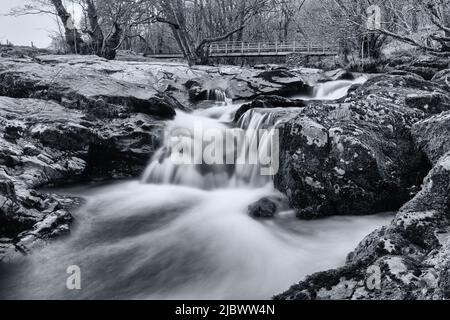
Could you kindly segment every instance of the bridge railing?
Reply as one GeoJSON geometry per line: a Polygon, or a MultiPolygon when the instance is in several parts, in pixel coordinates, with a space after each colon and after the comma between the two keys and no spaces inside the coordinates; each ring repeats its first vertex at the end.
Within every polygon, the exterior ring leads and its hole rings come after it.
{"type": "Polygon", "coordinates": [[[324,54],[337,53],[338,49],[336,45],[328,43],[320,43],[309,41],[300,41],[278,42],[216,42],[211,44],[210,49],[210,56],[219,55],[234,55],[241,54],[239,55],[252,54],[259,55],[268,54],[280,54],[299,53],[324,54]]]}

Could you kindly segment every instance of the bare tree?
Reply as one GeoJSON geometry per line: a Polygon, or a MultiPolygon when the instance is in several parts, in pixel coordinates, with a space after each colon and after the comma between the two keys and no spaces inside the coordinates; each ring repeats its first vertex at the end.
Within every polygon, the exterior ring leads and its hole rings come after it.
{"type": "Polygon", "coordinates": [[[78,29],[76,28],[74,18],[72,15],[66,8],[61,0],[33,0],[21,7],[18,7],[11,10],[10,15],[18,16],[23,15],[50,14],[58,17],[60,20],[64,29],[65,40],[70,53],[84,53],[85,49],[85,44],[78,29]]]}
{"type": "Polygon", "coordinates": [[[371,1],[355,0],[332,0],[328,1],[324,1],[324,11],[328,11],[330,17],[334,17],[336,26],[342,29],[340,35],[350,34],[357,37],[356,40],[362,43],[364,39],[368,47],[368,53],[374,57],[378,56],[382,45],[385,43],[387,38],[391,38],[436,54],[446,54],[450,53],[450,1],[446,0],[375,0],[371,1]],[[366,10],[368,6],[374,4],[378,5],[382,11],[382,19],[381,28],[373,31],[366,30],[366,21],[367,17],[366,10]]]}
{"type": "Polygon", "coordinates": [[[11,11],[11,15],[42,14],[52,14],[57,16],[60,20],[64,28],[65,41],[70,53],[89,54],[93,54],[110,59],[114,59],[117,51],[128,34],[131,28],[147,22],[154,18],[155,14],[149,7],[152,1],[145,0],[73,0],[69,3],[77,5],[81,7],[84,18],[81,28],[77,28],[73,16],[64,5],[62,0],[30,0],[30,3],[22,7],[16,8],[11,11]],[[83,35],[87,35],[87,39],[83,39],[83,35]]]}
{"type": "Polygon", "coordinates": [[[409,3],[409,11],[401,10],[393,0],[385,0],[387,9],[395,16],[391,25],[385,24],[383,28],[379,30],[380,33],[416,47],[420,48],[433,53],[446,55],[450,54],[450,1],[446,0],[414,0],[409,3]],[[418,34],[419,16],[422,21],[424,32],[418,34]],[[412,24],[411,22],[411,14],[413,14],[412,24]]]}
{"type": "Polygon", "coordinates": [[[209,46],[214,42],[225,40],[242,31],[253,17],[267,8],[271,1],[269,0],[243,0],[239,1],[233,0],[228,1],[216,0],[196,0],[192,2],[183,0],[158,0],[159,15],[157,20],[168,24],[180,49],[190,64],[205,64],[208,60],[209,46]]]}

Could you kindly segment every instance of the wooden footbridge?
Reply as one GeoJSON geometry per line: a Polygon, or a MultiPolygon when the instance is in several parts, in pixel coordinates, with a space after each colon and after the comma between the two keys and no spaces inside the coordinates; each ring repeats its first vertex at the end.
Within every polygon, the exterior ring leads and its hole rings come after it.
{"type": "MultiPolygon", "coordinates": [[[[327,43],[320,43],[309,41],[300,41],[278,42],[215,42],[210,45],[210,57],[262,57],[266,56],[270,57],[277,56],[286,56],[294,53],[309,56],[333,56],[338,54],[338,48],[336,45],[327,43]]],[[[168,53],[166,54],[150,54],[149,57],[158,58],[181,58],[183,57],[181,53],[168,53]]]]}

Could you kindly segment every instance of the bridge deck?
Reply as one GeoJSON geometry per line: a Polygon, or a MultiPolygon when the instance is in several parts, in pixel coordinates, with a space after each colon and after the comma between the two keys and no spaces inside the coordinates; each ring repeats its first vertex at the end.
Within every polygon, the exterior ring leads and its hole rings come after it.
{"type": "Polygon", "coordinates": [[[338,51],[336,46],[324,43],[317,43],[306,41],[291,41],[289,42],[222,42],[212,43],[210,47],[210,55],[213,56],[280,56],[296,53],[308,55],[335,55],[338,51]]]}
{"type": "MultiPolygon", "coordinates": [[[[329,56],[338,54],[338,47],[332,44],[320,43],[316,43],[308,41],[291,41],[289,42],[216,42],[211,44],[209,53],[211,57],[252,57],[275,56],[284,56],[295,53],[312,56],[329,56]]],[[[174,53],[170,54],[160,54],[150,55],[151,57],[158,58],[181,58],[184,56],[180,53],[174,53]]]]}

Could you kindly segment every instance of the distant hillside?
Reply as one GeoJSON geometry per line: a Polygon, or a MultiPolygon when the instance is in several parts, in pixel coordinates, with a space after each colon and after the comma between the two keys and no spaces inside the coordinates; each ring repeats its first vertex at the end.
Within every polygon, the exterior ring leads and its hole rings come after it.
{"type": "Polygon", "coordinates": [[[34,57],[38,55],[49,54],[51,53],[51,51],[46,49],[39,49],[34,47],[26,46],[18,46],[10,45],[12,44],[6,45],[0,44],[0,57],[15,57],[19,58],[28,57],[34,57]]]}

